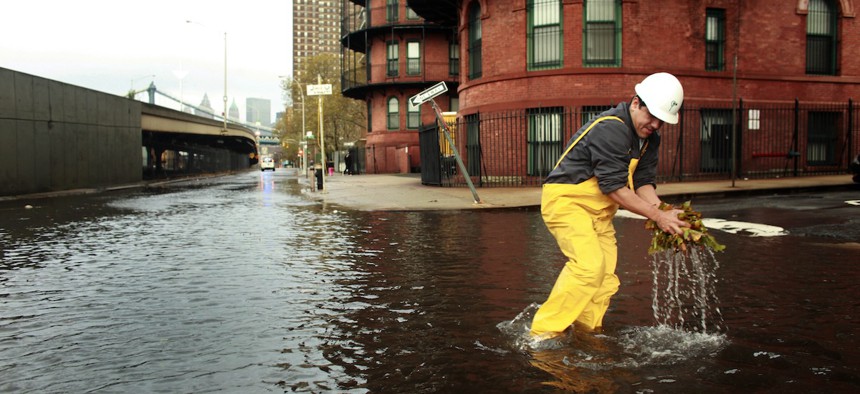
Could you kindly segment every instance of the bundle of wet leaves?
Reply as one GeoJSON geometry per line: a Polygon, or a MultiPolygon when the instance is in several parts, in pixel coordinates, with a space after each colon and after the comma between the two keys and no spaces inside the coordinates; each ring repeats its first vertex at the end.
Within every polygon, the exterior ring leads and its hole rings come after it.
{"type": "Polygon", "coordinates": [[[682,220],[688,223],[690,227],[682,228],[683,232],[680,234],[672,234],[662,231],[653,220],[646,220],[646,229],[651,230],[653,234],[652,242],[649,248],[649,254],[667,250],[686,252],[689,247],[694,246],[699,246],[708,248],[714,251],[721,251],[725,249],[724,245],[720,244],[709,234],[707,229],[703,224],[701,218],[701,213],[693,210],[691,206],[691,201],[686,201],[679,208],[667,203],[661,203],[659,209],[666,211],[677,209],[684,210],[677,216],[682,220]]]}

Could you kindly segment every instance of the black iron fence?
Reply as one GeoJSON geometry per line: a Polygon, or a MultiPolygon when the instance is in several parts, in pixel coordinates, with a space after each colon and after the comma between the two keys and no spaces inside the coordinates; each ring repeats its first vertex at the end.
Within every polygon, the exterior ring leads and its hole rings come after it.
{"type": "MultiPolygon", "coordinates": [[[[859,112],[852,100],[842,103],[803,103],[797,100],[792,103],[747,103],[741,100],[736,109],[729,105],[684,105],[678,125],[664,125],[661,131],[662,141],[658,171],[658,182],[743,178],[766,178],[847,173],[849,164],[855,155],[860,154],[860,127],[857,123],[859,112]]],[[[469,115],[448,120],[453,139],[474,185],[481,187],[538,186],[552,168],[573,134],[584,124],[610,106],[573,108],[555,107],[469,115]]],[[[419,132],[422,162],[422,182],[429,185],[452,186],[467,186],[464,175],[457,165],[451,148],[436,125],[428,125],[419,132]]]]}

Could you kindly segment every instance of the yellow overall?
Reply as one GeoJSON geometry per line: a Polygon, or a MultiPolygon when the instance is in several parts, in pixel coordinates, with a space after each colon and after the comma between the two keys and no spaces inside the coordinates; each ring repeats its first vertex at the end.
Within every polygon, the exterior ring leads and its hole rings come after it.
{"type": "MultiPolygon", "coordinates": [[[[596,176],[578,184],[544,184],[542,192],[541,209],[543,220],[568,260],[565,264],[547,300],[543,303],[534,316],[530,334],[541,339],[551,338],[562,332],[575,322],[591,329],[602,326],[603,317],[609,306],[611,296],[617,292],[620,282],[615,274],[617,255],[615,232],[612,220],[619,206],[614,201],[599,190],[596,176]]],[[[563,158],[595,124],[605,119],[622,120],[616,117],[605,117],[597,120],[576,139],[561,157],[563,158]]],[[[628,186],[632,189],[632,177],[639,160],[631,159],[628,176],[628,186]]]]}

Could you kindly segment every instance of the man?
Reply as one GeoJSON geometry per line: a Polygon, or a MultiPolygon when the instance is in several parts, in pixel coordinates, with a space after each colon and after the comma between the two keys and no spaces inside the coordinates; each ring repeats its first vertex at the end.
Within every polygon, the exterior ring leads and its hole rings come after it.
{"type": "Polygon", "coordinates": [[[612,221],[619,206],[654,220],[661,230],[679,234],[687,224],[676,216],[681,210],[662,211],[658,208],[661,202],[654,188],[660,138],[657,130],[665,123],[676,124],[683,99],[683,89],[677,78],[667,73],[657,73],[647,77],[635,86],[635,94],[631,100],[603,113],[575,133],[562,156],[545,180],[542,191],[541,211],[545,223],[568,259],[548,298],[536,312],[531,328],[532,337],[540,340],[556,337],[574,323],[589,331],[600,327],[612,295],[616,293],[620,283],[615,273],[617,254],[615,232],[612,221]]]}
{"type": "Polygon", "coordinates": [[[344,174],[347,175],[352,175],[353,173],[352,169],[353,163],[353,159],[350,151],[347,151],[347,153],[345,157],[345,167],[344,174]]]}

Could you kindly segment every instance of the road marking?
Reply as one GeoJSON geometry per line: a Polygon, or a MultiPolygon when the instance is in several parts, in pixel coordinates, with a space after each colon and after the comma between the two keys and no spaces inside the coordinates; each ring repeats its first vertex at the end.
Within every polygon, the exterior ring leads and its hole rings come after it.
{"type": "MultiPolygon", "coordinates": [[[[706,228],[711,229],[715,229],[734,234],[741,233],[745,233],[754,237],[765,237],[781,236],[789,234],[786,230],[780,227],[763,224],[737,221],[730,221],[722,219],[710,218],[703,218],[702,221],[706,228]]],[[[635,219],[646,219],[645,217],[626,210],[619,209],[616,216],[635,219]]]]}
{"type": "Polygon", "coordinates": [[[844,202],[848,204],[850,205],[859,206],[860,206],[860,200],[848,200],[844,202]]]}
{"type": "Polygon", "coordinates": [[[735,221],[728,221],[723,219],[707,218],[702,219],[704,226],[710,229],[719,229],[719,230],[735,234],[741,232],[748,233],[752,236],[757,237],[770,237],[788,235],[787,231],[780,227],[763,224],[735,221]]]}

